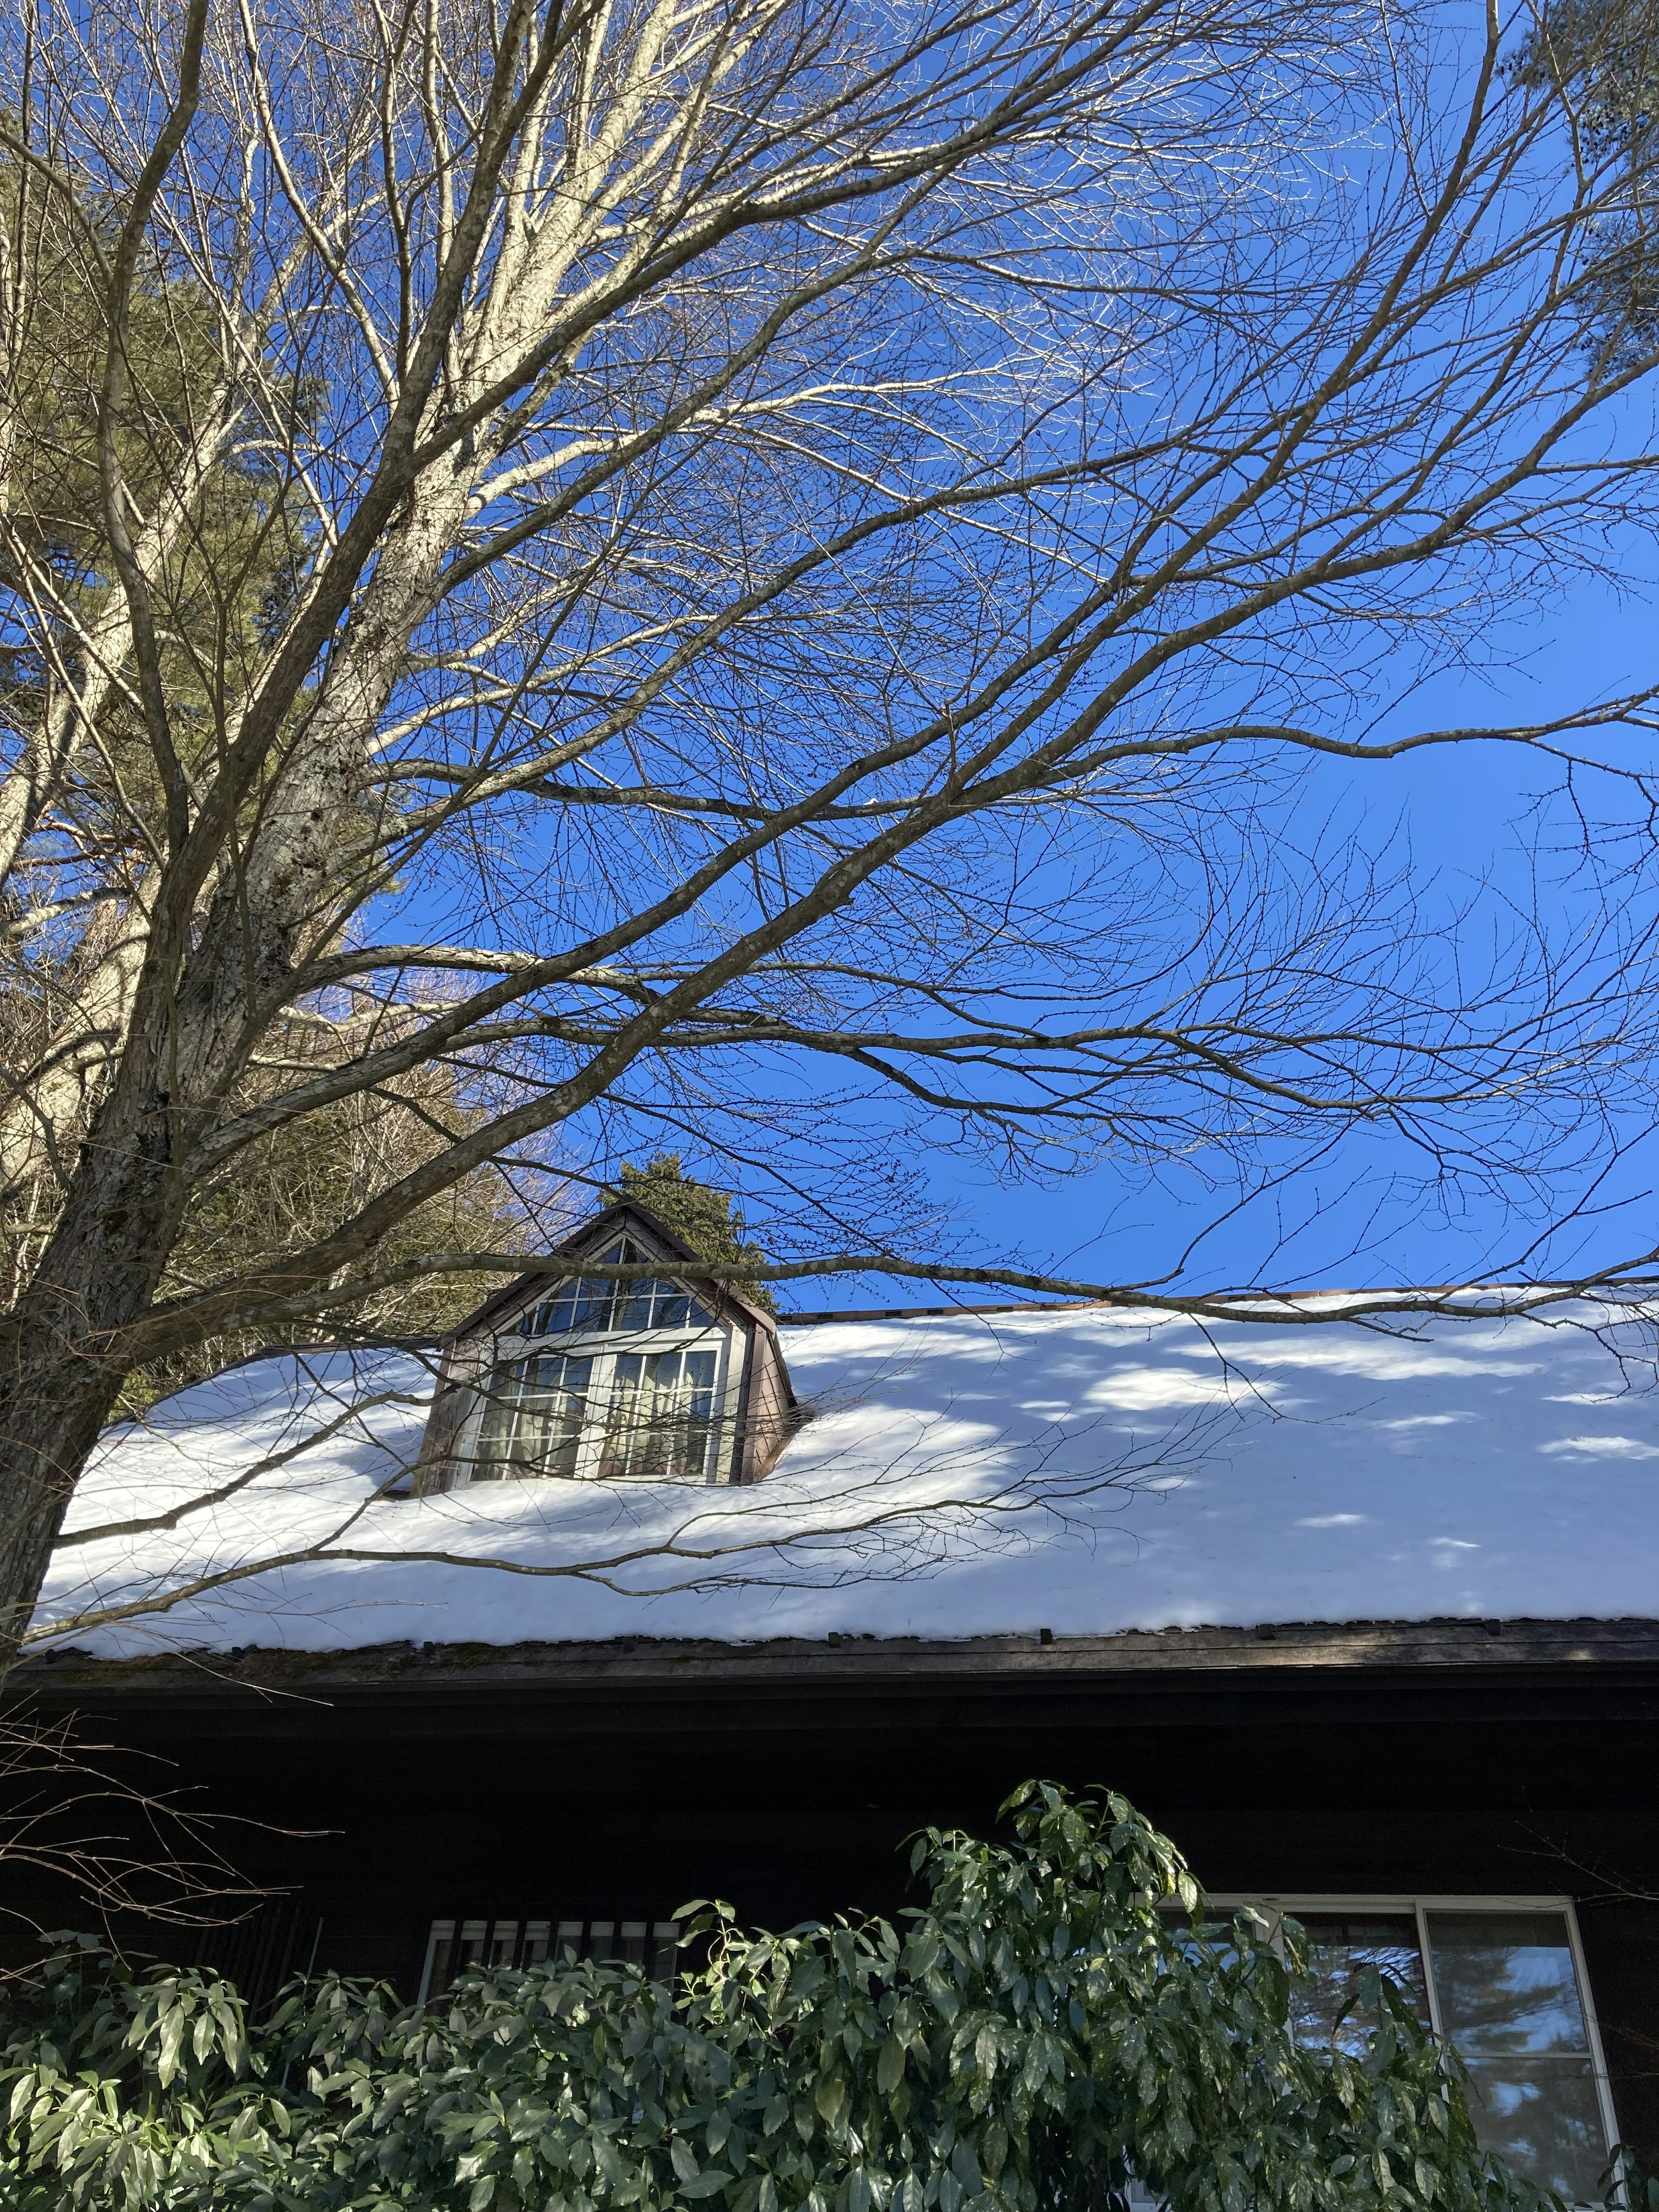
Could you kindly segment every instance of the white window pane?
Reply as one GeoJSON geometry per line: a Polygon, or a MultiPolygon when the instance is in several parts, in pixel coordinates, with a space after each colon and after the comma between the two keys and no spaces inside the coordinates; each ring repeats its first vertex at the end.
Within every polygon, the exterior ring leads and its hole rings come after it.
{"type": "Polygon", "coordinates": [[[1480,2140],[1525,2178],[1582,2201],[1595,2195],[1608,2150],[1589,2050],[1587,2025],[1565,1915],[1559,1913],[1430,1911],[1426,1923],[1443,2030],[1470,2069],[1470,2112],[1480,2140]]]}
{"type": "Polygon", "coordinates": [[[1368,2033],[1381,2023],[1377,2012],[1353,2002],[1360,1977],[1369,1968],[1376,1968],[1399,1988],[1425,2027],[1429,2022],[1426,1983],[1414,1913],[1358,1912],[1344,1914],[1296,1913],[1308,1936],[1309,1977],[1291,1985],[1290,2018],[1297,2039],[1306,2044],[1334,2046],[1357,2056],[1364,2054],[1368,2033]]]}
{"type": "Polygon", "coordinates": [[[1559,1913],[1431,1911],[1427,1919],[1443,2027],[1462,2054],[1588,2052],[1588,2039],[1565,1918],[1559,1913]]]}

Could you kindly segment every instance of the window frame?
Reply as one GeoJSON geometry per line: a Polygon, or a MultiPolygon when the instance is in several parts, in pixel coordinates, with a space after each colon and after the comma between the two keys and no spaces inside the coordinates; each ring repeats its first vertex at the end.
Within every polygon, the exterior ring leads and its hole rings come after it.
{"type": "Polygon", "coordinates": [[[638,1248],[638,1256],[713,1316],[707,1322],[642,1328],[574,1329],[535,1336],[521,1333],[524,1319],[554,1303],[562,1286],[581,1279],[585,1264],[605,1264],[610,1253],[588,1254],[573,1263],[568,1275],[542,1283],[511,1319],[490,1330],[473,1376],[476,1403],[463,1430],[459,1455],[465,1486],[501,1487],[538,1480],[678,1482],[688,1486],[719,1486],[732,1481],[732,1443],[748,1352],[747,1334],[735,1317],[715,1311],[708,1297],[680,1275],[665,1255],[638,1248]],[[702,1475],[601,1474],[617,1396],[617,1364],[620,1356],[713,1351],[715,1356],[708,1455],[702,1475]],[[491,1410],[491,1379],[501,1371],[550,1354],[591,1361],[586,1408],[570,1474],[486,1474],[481,1446],[491,1410]]]}
{"type": "Polygon", "coordinates": [[[472,1966],[520,1971],[559,1959],[565,1948],[573,1948],[579,1960],[592,1959],[601,1964],[632,1963],[642,1966],[655,1978],[673,1980],[685,1945],[684,1920],[659,1917],[563,1920],[551,1915],[492,1916],[454,1914],[433,1918],[425,1942],[415,2002],[422,2007],[446,1994],[456,1975],[472,1966]],[[637,1941],[641,1955],[630,1959],[627,1949],[599,1951],[592,1947],[599,1941],[625,1946],[637,1941]],[[433,1987],[442,1948],[443,1986],[434,1994],[433,1987]],[[475,1955],[457,1958],[458,1948],[476,1944],[475,1955]]]}
{"type": "Polygon", "coordinates": [[[1431,2030],[1437,2039],[1444,2039],[1427,1915],[1438,1911],[1558,1914],[1565,1919],[1579,2000],[1583,2013],[1587,2046],[1607,2153],[1620,2140],[1592,1987],[1573,1899],[1559,1893],[1322,1893],[1288,1891],[1268,1893],[1214,1893],[1206,1897],[1211,1908],[1227,1912],[1252,1908],[1269,1916],[1276,1943],[1279,1922],[1285,1916],[1300,1920],[1304,1914],[1383,1912],[1413,1916],[1422,1959],[1431,2030]]]}

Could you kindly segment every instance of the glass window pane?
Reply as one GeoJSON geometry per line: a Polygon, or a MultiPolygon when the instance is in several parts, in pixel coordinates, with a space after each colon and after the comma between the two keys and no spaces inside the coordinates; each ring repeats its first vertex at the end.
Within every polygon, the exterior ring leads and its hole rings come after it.
{"type": "Polygon", "coordinates": [[[475,1481],[574,1474],[586,1415],[592,1361],[559,1354],[545,1354],[497,1367],[484,1386],[487,1395],[474,1471],[475,1481]]]}
{"type": "Polygon", "coordinates": [[[538,1372],[534,1413],[540,1425],[539,1471],[545,1475],[572,1476],[575,1472],[582,1431],[586,1417],[591,1360],[546,1356],[534,1363],[538,1372]]]}
{"type": "Polygon", "coordinates": [[[646,1331],[652,1327],[658,1291],[672,1288],[651,1279],[619,1285],[614,1325],[617,1329],[635,1332],[646,1331]]]}
{"type": "Polygon", "coordinates": [[[1461,1912],[1437,1911],[1428,1915],[1429,1936],[1443,2028],[1465,2057],[1491,2053],[1588,2052],[1588,2039],[1565,1916],[1558,1913],[1461,1912]]]}
{"type": "Polygon", "coordinates": [[[1595,2196],[1608,2150],[1589,2052],[1587,2026],[1564,1914],[1443,1911],[1427,1915],[1430,1948],[1443,2028],[1470,2068],[1470,2111],[1480,2139],[1526,2178],[1581,2200],[1595,2196]]]}
{"type": "Polygon", "coordinates": [[[611,1327],[618,1286],[609,1279],[584,1278],[573,1284],[559,1302],[552,1333],[601,1333],[611,1327]]]}
{"type": "Polygon", "coordinates": [[[1298,2040],[1309,2045],[1334,2045],[1355,2056],[1364,2055],[1366,2035],[1379,2023],[1376,2010],[1352,2003],[1360,1976],[1368,1968],[1376,1967],[1399,1988],[1425,2027],[1429,2020],[1426,1984],[1414,1913],[1329,1914],[1296,1913],[1307,1935],[1309,1953],[1309,1977],[1291,1984],[1290,2022],[1298,2040]]]}
{"type": "Polygon", "coordinates": [[[518,1367],[499,1366],[482,1384],[485,1402],[472,1474],[473,1480],[500,1480],[507,1471],[519,1418],[518,1367]]]}
{"type": "Polygon", "coordinates": [[[649,1969],[653,1979],[665,1980],[672,1979],[677,1969],[681,1928],[678,1922],[664,1921],[654,1923],[652,1929],[652,1953],[649,1969]]]}
{"type": "Polygon", "coordinates": [[[706,1422],[712,1413],[716,1355],[711,1351],[686,1352],[683,1357],[686,1408],[693,1419],[706,1422]]]}
{"type": "Polygon", "coordinates": [[[1172,1948],[1190,1965],[1206,1966],[1207,1954],[1212,1954],[1224,1967],[1237,1966],[1239,1956],[1234,1936],[1237,1915],[1224,1919],[1212,1918],[1194,1924],[1188,1912],[1181,1908],[1158,1907],[1158,1915],[1172,1948]]]}
{"type": "MultiPolygon", "coordinates": [[[[582,1287],[589,1293],[589,1304],[574,1325],[599,1331],[608,1331],[619,1327],[637,1328],[643,1324],[636,1316],[642,1285],[600,1279],[586,1282],[582,1287]]],[[[603,1264],[619,1265],[638,1261],[645,1256],[631,1242],[623,1238],[599,1255],[603,1264]]]]}
{"type": "Polygon", "coordinates": [[[615,1956],[615,1922],[594,1920],[587,1923],[587,1938],[582,1956],[601,1961],[608,1961],[615,1956]]]}
{"type": "Polygon", "coordinates": [[[1476,2058],[1468,2062],[1471,2078],[1467,2092],[1472,2119],[1482,2146],[1498,2153],[1518,2175],[1584,2203],[1600,2198],[1600,2180],[1607,2165],[1607,2146],[1589,2059],[1557,2058],[1476,2058]]]}
{"type": "Polygon", "coordinates": [[[711,1441],[715,1354],[675,1350],[652,1354],[618,1355],[607,1436],[600,1470],[606,1479],[697,1480],[705,1474],[711,1441]]]}

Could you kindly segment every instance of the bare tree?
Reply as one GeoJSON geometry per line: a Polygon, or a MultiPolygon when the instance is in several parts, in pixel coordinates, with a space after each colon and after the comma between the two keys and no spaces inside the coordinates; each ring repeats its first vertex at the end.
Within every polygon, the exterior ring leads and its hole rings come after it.
{"type": "MultiPolygon", "coordinates": [[[[6,31],[9,752],[0,813],[17,1006],[0,1146],[9,1216],[26,1247],[0,1362],[0,1618],[21,1628],[84,1461],[129,1372],[229,1334],[322,1326],[412,1279],[521,1264],[502,1249],[388,1253],[398,1227],[479,1168],[608,1173],[620,1127],[699,1131],[729,1158],[848,1077],[925,1135],[1027,1158],[1307,1157],[1353,1127],[1387,1124],[1474,1176],[1534,1170],[1644,1064],[1643,921],[1628,908],[1563,950],[1521,933],[1480,971],[1410,933],[1358,859],[1305,884],[1274,846],[1273,778],[1300,757],[1374,761],[1481,736],[1554,750],[1644,714],[1647,698],[1594,698],[1533,729],[1376,728],[1367,686],[1399,702],[1524,594],[1613,559],[1608,532],[1651,514],[1650,469],[1623,404],[1651,359],[1641,331],[1607,331],[1601,222],[1631,207],[1626,154],[1576,128],[1573,86],[1505,68],[1509,28],[1344,0],[252,0],[117,1],[90,14],[40,0],[6,31]],[[467,1108],[405,1171],[208,1281],[173,1272],[194,1206],[276,1133],[435,1070],[467,1108]],[[85,484],[91,525],[54,526],[40,487],[85,484]]],[[[826,1176],[818,1249],[761,1279],[860,1268],[1129,1296],[876,1237],[826,1176]]]]}
{"type": "MultiPolygon", "coordinates": [[[[206,1932],[245,1919],[270,1896],[240,1874],[222,1850],[224,1820],[164,1780],[158,1770],[167,1764],[112,1742],[90,1740],[69,1721],[44,1721],[15,1711],[0,1722],[0,1867],[9,1881],[26,1875],[36,1896],[53,1892],[62,1907],[93,1915],[110,1936],[118,1923],[206,1932]]],[[[0,1984],[26,1977],[61,1940],[27,1911],[9,1901],[0,1906],[0,1928],[12,1961],[0,1969],[0,1984]]]]}

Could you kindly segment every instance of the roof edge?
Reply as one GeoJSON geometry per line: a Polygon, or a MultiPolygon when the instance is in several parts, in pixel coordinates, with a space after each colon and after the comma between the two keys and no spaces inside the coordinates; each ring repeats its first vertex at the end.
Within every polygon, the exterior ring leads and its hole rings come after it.
{"type": "Polygon", "coordinates": [[[21,1661],[11,1676],[12,1695],[32,1705],[77,1703],[88,1693],[171,1703],[240,1692],[258,1698],[305,1690],[508,1692],[574,1687],[601,1679],[611,1686],[817,1680],[848,1686],[912,1678],[1071,1682],[1174,1674],[1459,1672],[1636,1665],[1659,1669],[1659,1619],[1496,1620],[1450,1616],[1419,1621],[1285,1622],[1066,1635],[1042,1628],[958,1640],[832,1632],[823,1638],[784,1638],[750,1643],[622,1635],[611,1639],[510,1644],[398,1643],[304,1653],[266,1647],[157,1653],[118,1661],[72,1646],[21,1661]]]}

